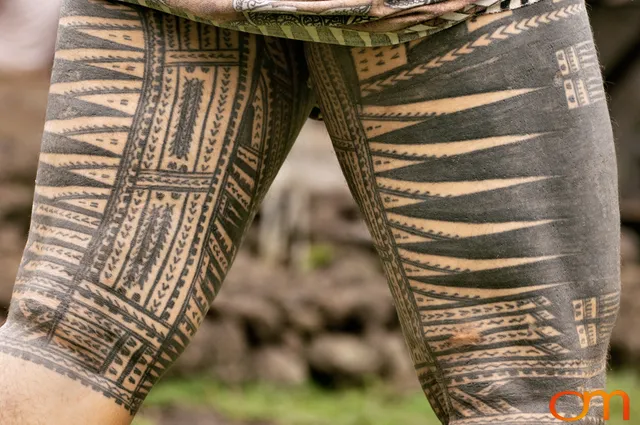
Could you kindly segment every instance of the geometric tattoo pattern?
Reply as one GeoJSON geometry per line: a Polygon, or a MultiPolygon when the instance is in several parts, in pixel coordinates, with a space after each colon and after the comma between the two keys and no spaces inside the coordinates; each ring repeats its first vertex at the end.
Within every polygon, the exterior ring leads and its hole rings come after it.
{"type": "MultiPolygon", "coordinates": [[[[550,398],[559,391],[604,388],[607,345],[619,304],[619,224],[615,165],[611,129],[585,6],[581,0],[546,1],[513,12],[485,15],[429,37],[397,45],[372,48],[351,47],[260,37],[200,24],[163,13],[99,0],[73,0],[63,11],[29,240],[24,254],[7,325],[0,329],[0,351],[40,364],[95,389],[134,413],[158,378],[175,361],[198,329],[234,258],[244,232],[317,97],[344,173],[372,234],[422,387],[443,425],[541,424],[558,422],[547,409],[550,398]]],[[[564,416],[583,411],[579,400],[559,400],[558,411],[564,416]]],[[[602,406],[595,406],[581,424],[602,425],[602,406]]]]}
{"type": "Polygon", "coordinates": [[[136,411],[153,384],[180,354],[199,327],[235,255],[241,237],[310,109],[305,67],[297,65],[296,52],[277,39],[267,40],[193,23],[170,15],[96,0],[78,0],[63,12],[48,116],[38,178],[30,237],[16,284],[9,325],[2,330],[12,336],[1,339],[0,351],[24,357],[85,383],[132,411],[136,411]]]}
{"type": "MultiPolygon", "coordinates": [[[[603,388],[607,345],[619,304],[615,178],[611,133],[596,59],[583,3],[562,1],[540,3],[512,14],[485,17],[422,41],[371,49],[338,47],[316,44],[306,45],[312,77],[338,157],[376,243],[410,350],[426,395],[443,424],[468,425],[557,423],[547,408],[550,398],[559,391],[603,388]],[[574,100],[567,101],[564,80],[580,87],[574,100]],[[542,44],[533,54],[524,46],[542,44]],[[603,129],[595,131],[590,123],[598,121],[603,129]],[[600,200],[605,197],[612,201],[604,206],[600,200]]],[[[582,412],[582,406],[568,398],[557,403],[566,416],[582,412]]],[[[603,424],[601,406],[595,406],[581,424],[603,424]]]]}
{"type": "Polygon", "coordinates": [[[598,345],[603,339],[607,341],[615,323],[616,314],[619,302],[619,294],[608,294],[603,296],[584,299],[574,300],[573,303],[574,314],[580,346],[584,348],[598,345]]]}
{"type": "Polygon", "coordinates": [[[462,1],[424,0],[328,0],[323,1],[295,0],[217,0],[213,2],[203,2],[179,0],[120,0],[125,2],[140,5],[195,21],[224,28],[271,37],[283,37],[296,40],[350,46],[370,47],[401,44],[426,37],[466,21],[533,4],[540,0],[466,0],[462,1]]]}
{"type": "Polygon", "coordinates": [[[560,72],[562,76],[567,100],[568,107],[572,109],[588,105],[605,99],[605,93],[600,78],[600,68],[595,47],[592,41],[585,41],[555,52],[560,72]]]}

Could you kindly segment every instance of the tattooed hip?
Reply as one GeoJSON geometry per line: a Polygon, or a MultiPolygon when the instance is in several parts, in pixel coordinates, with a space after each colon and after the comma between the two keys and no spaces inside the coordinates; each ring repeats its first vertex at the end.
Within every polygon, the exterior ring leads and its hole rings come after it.
{"type": "MultiPolygon", "coordinates": [[[[8,323],[0,331],[0,352],[26,359],[87,385],[134,413],[163,372],[176,360],[195,333],[221,287],[244,233],[317,98],[341,166],[374,239],[423,391],[443,424],[458,425],[557,423],[548,409],[550,399],[560,391],[604,388],[607,346],[619,303],[619,223],[613,138],[598,63],[584,3],[579,0],[544,1],[526,8],[480,17],[426,38],[392,46],[372,48],[349,47],[265,37],[208,26],[157,11],[96,0],[66,0],[62,16],[30,234],[16,285],[8,323]]],[[[560,399],[556,408],[566,415],[582,412],[581,400],[560,399]]],[[[579,424],[605,424],[597,405],[579,424]]]]}

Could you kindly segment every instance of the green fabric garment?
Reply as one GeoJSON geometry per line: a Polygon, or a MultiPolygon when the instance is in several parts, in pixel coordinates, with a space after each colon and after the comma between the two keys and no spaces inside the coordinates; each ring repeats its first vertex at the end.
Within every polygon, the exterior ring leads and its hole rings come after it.
{"type": "Polygon", "coordinates": [[[262,0],[120,0],[149,7],[193,20],[240,31],[299,40],[353,46],[378,46],[398,44],[425,37],[461,22],[476,19],[481,16],[512,9],[537,2],[539,0],[446,0],[442,1],[424,0],[304,0],[300,1],[262,0]]]}

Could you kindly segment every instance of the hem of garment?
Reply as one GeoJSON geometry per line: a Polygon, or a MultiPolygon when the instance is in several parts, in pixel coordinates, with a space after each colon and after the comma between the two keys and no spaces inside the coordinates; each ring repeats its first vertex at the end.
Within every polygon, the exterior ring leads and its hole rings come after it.
{"type": "MultiPolygon", "coordinates": [[[[466,15],[465,18],[458,15],[464,15],[464,11],[456,11],[442,15],[443,19],[451,18],[449,22],[435,28],[420,30],[419,25],[403,30],[392,32],[369,32],[338,27],[326,26],[281,26],[256,25],[248,21],[219,21],[198,17],[188,12],[175,10],[156,3],[149,4],[144,0],[117,0],[122,2],[144,6],[194,21],[226,29],[259,35],[302,41],[346,46],[351,47],[376,47],[396,45],[425,38],[476,17],[518,9],[546,0],[531,0],[524,2],[520,0],[504,0],[493,1],[486,5],[486,9],[480,13],[466,15]],[[502,6],[505,1],[509,2],[508,6],[502,6]]],[[[482,6],[483,0],[469,6],[482,6]]]]}

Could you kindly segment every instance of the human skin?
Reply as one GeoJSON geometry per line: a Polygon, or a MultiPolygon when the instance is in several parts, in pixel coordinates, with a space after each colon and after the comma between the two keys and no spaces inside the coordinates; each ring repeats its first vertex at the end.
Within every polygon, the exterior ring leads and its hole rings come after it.
{"type": "Polygon", "coordinates": [[[60,374],[15,357],[0,354],[0,385],[0,423],[10,425],[85,425],[89,424],[108,425],[129,425],[133,418],[129,412],[97,392],[89,391],[87,387],[60,374]]]}
{"type": "MultiPolygon", "coordinates": [[[[240,240],[312,106],[302,45],[284,40],[270,39],[208,27],[150,10],[97,1],[69,0],[63,6],[29,240],[16,282],[7,324],[0,329],[0,352],[31,362],[23,373],[62,374],[61,380],[84,385],[86,393],[99,394],[119,410],[135,413],[151,387],[182,352],[203,319],[236,253],[240,240]]],[[[25,382],[4,380],[11,393],[18,393],[25,382]]],[[[22,393],[40,393],[41,388],[26,387],[22,393]]],[[[52,399],[66,391],[46,391],[52,399]]],[[[8,411],[5,400],[0,398],[0,411],[8,411]]],[[[21,417],[6,421],[25,424],[21,417]]],[[[42,416],[57,421],[57,414],[42,416]]],[[[90,423],[101,424],[99,415],[90,423]]],[[[61,409],[74,406],[60,403],[61,409]]]]}
{"type": "MultiPolygon", "coordinates": [[[[97,1],[67,0],[64,6],[29,240],[18,276],[8,322],[0,331],[0,362],[7,390],[0,394],[2,425],[67,424],[76,417],[96,425],[128,424],[155,383],[186,347],[219,291],[246,229],[317,96],[346,178],[372,233],[422,388],[444,425],[525,424],[558,423],[548,412],[549,399],[559,391],[603,388],[607,346],[619,303],[619,225],[614,150],[603,88],[584,4],[579,1],[546,2],[464,23],[428,38],[403,45],[375,48],[354,48],[287,41],[208,27],[158,12],[97,1]]],[[[579,400],[566,399],[558,405],[561,412],[582,412],[579,400]]],[[[603,424],[602,409],[594,408],[581,424],[603,424]]]]}
{"type": "MultiPolygon", "coordinates": [[[[341,165],[375,241],[423,390],[443,424],[464,425],[564,423],[549,415],[549,403],[554,395],[565,390],[587,391],[605,388],[606,352],[619,305],[619,219],[613,139],[593,40],[583,3],[562,1],[529,6],[498,17],[487,16],[427,39],[396,48],[366,49],[307,44],[306,49],[314,86],[341,165]]],[[[583,412],[582,400],[565,396],[556,408],[564,418],[583,412]]],[[[580,424],[604,424],[602,408],[594,405],[580,424]]]]}

